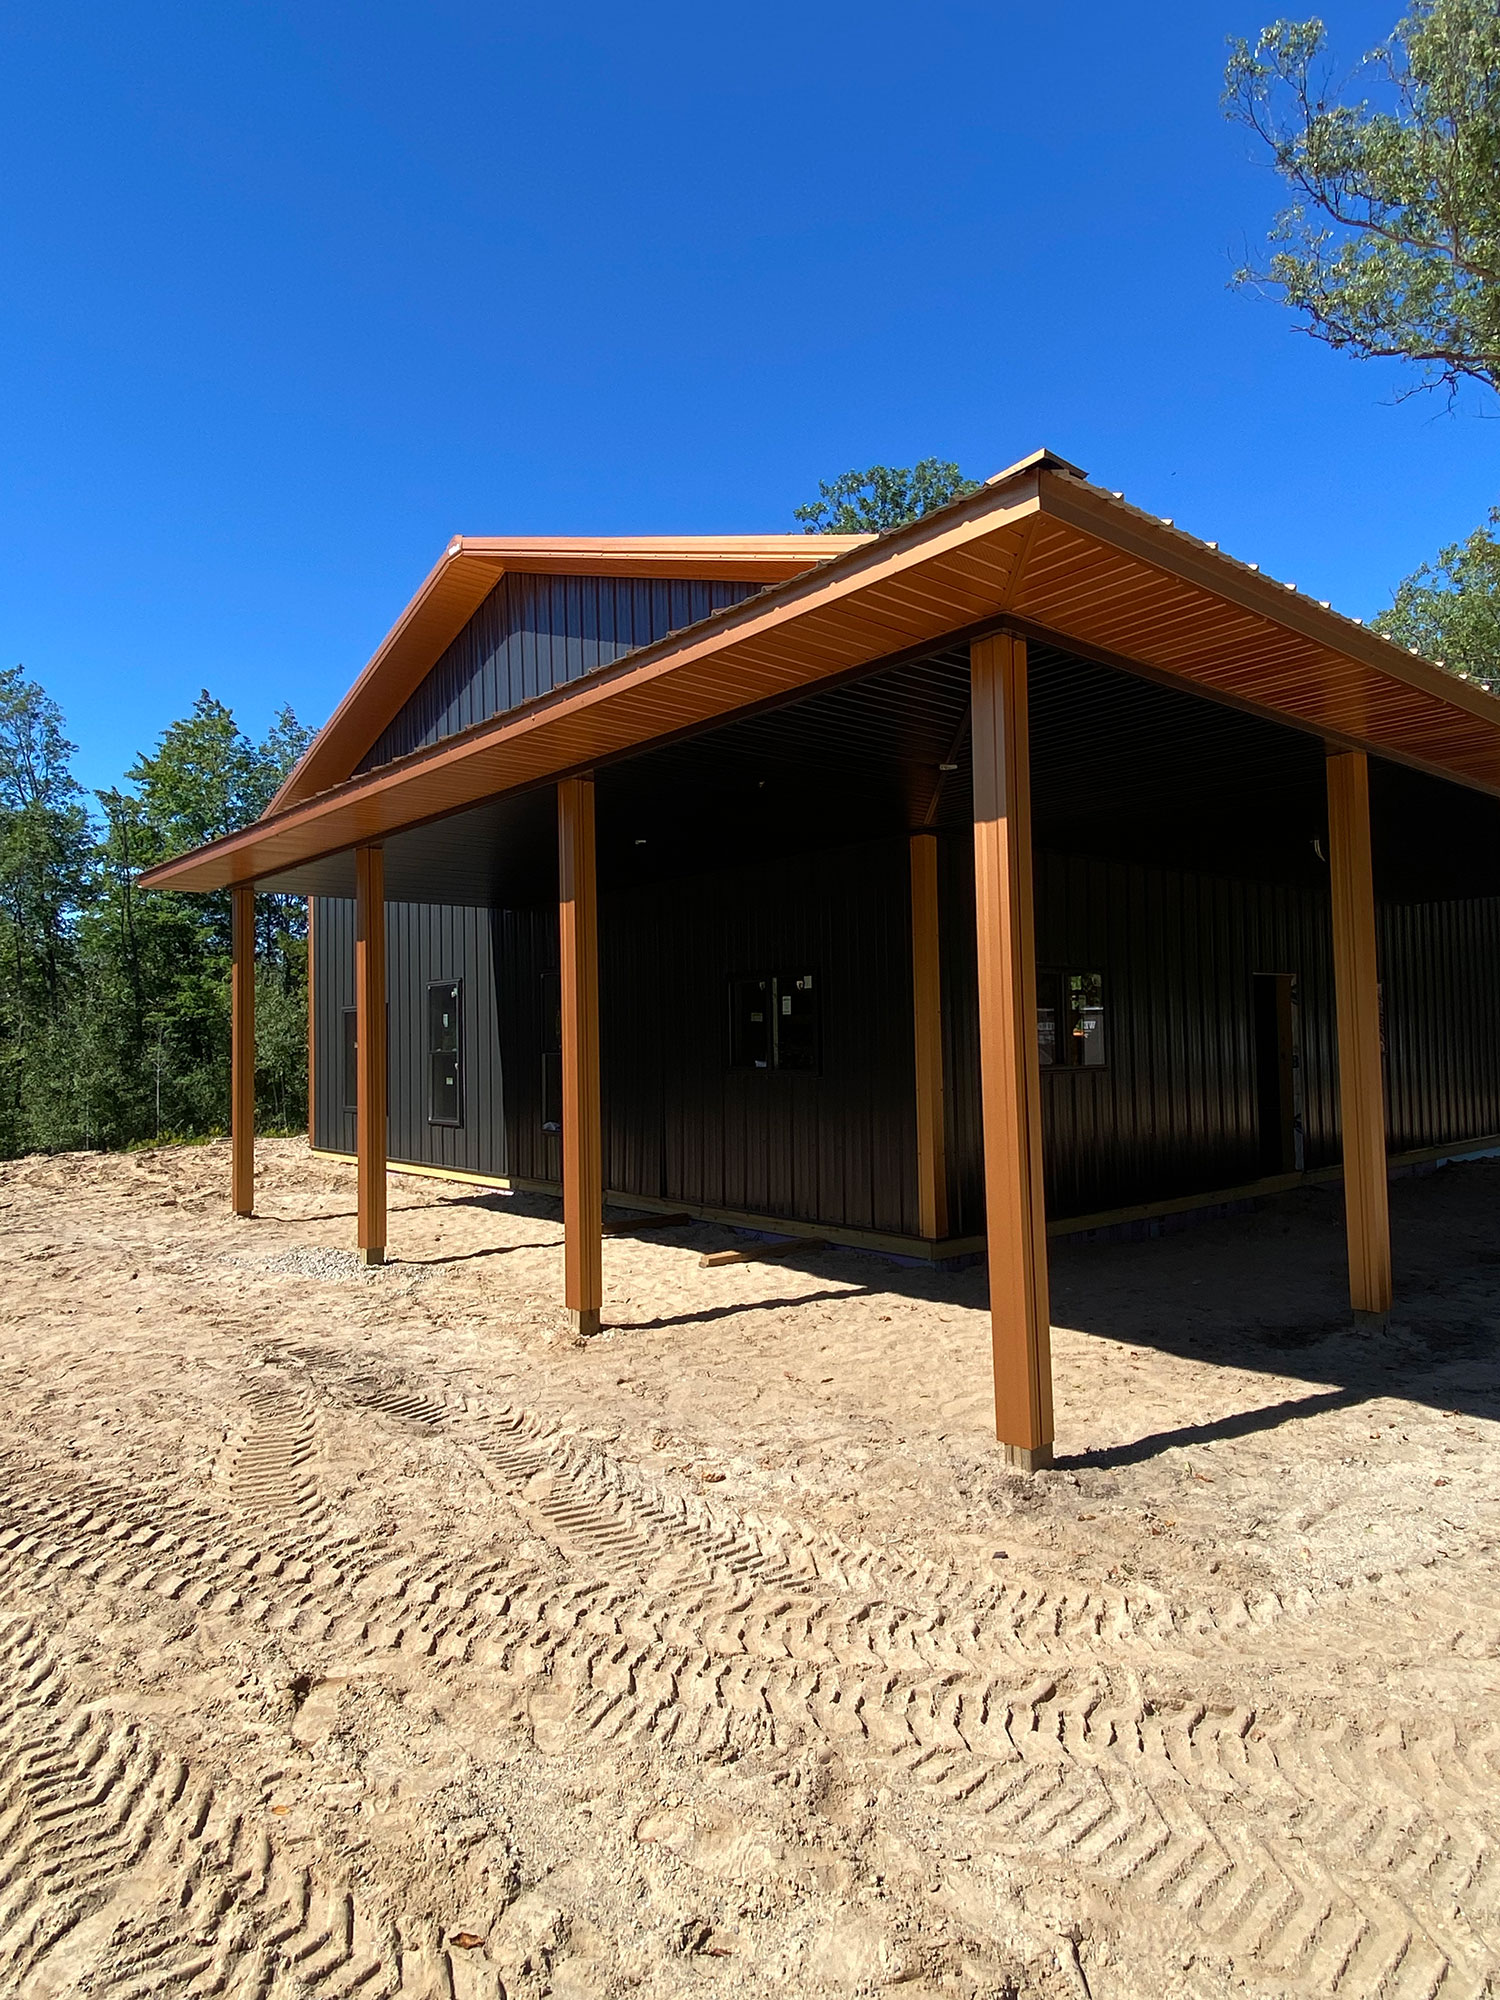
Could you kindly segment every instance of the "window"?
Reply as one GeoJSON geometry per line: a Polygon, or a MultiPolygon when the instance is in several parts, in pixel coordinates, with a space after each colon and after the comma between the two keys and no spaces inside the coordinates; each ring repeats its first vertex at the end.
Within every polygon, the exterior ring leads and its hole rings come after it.
{"type": "Polygon", "coordinates": [[[751,974],[730,980],[730,1066],[734,1068],[819,1073],[821,1060],[818,985],[813,974],[751,974]]]}
{"type": "Polygon", "coordinates": [[[1037,976],[1037,1029],[1040,1066],[1049,1069],[1098,1069],[1106,1066],[1105,1015],[1102,974],[1095,972],[1040,970],[1037,976]]]}
{"type": "Polygon", "coordinates": [[[815,983],[812,974],[798,974],[773,981],[777,1004],[775,1022],[775,1066],[780,1069],[816,1073],[820,1068],[819,1024],[815,983]]]}
{"type": "Polygon", "coordinates": [[[732,980],[730,984],[731,1015],[730,1030],[730,1066],[736,1068],[766,1069],[772,1066],[772,1022],[774,999],[771,979],[751,976],[732,980]]]}
{"type": "Polygon", "coordinates": [[[463,1122],[462,1101],[460,1014],[461,1000],[461,982],[429,983],[427,990],[428,1106],[428,1123],[458,1127],[463,1122]]]}
{"type": "Polygon", "coordinates": [[[357,1029],[357,1008],[345,1008],[342,1014],[343,1110],[352,1113],[357,1111],[358,1088],[357,1029]]]}

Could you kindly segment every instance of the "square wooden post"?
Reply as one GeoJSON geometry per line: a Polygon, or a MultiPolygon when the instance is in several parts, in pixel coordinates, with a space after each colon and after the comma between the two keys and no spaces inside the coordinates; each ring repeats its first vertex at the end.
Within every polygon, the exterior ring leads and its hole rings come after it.
{"type": "Polygon", "coordinates": [[[562,1091],[561,1160],[565,1240],[565,1301],[576,1332],[589,1337],[600,1330],[602,1301],[602,1126],[599,1039],[597,914],[594,781],[588,776],[563,780],[558,783],[558,826],[562,1091]]]}
{"type": "Polygon", "coordinates": [[[1010,1464],[1029,1472],[1051,1463],[1053,1431],[1048,1277],[1043,1185],[1030,811],[1027,658],[1024,640],[1001,634],[971,646],[973,772],[981,1094],[996,1430],[1010,1464]]]}
{"type": "Polygon", "coordinates": [[[356,989],[356,1119],[358,1248],[364,1264],[384,1264],[387,1240],[387,1051],[386,930],[383,849],[379,844],[356,847],[355,985],[356,989]]]}
{"type": "Polygon", "coordinates": [[[238,886],[232,889],[231,1040],[231,1157],[232,1206],[234,1214],[249,1217],[254,1211],[255,1093],[256,1049],[254,887],[238,886]]]}
{"type": "Polygon", "coordinates": [[[1388,1204],[1385,1116],[1367,755],[1362,752],[1338,751],[1327,756],[1331,898],[1350,1299],[1357,1319],[1383,1320],[1390,1311],[1393,1293],[1388,1204]]]}
{"type": "Polygon", "coordinates": [[[921,1237],[934,1242],[947,1236],[949,1229],[946,1168],[937,836],[930,832],[917,832],[910,838],[910,899],[911,909],[919,1224],[921,1237]]]}

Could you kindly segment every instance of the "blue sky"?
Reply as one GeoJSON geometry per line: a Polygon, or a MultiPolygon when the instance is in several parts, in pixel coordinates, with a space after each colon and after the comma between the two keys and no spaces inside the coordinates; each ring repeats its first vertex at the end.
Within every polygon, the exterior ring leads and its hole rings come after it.
{"type": "MultiPolygon", "coordinates": [[[[1400,403],[1401,370],[1340,360],[1298,334],[1285,310],[1226,289],[1235,261],[1264,234],[1278,185],[1217,107],[1226,35],[1254,32],[1276,9],[1234,0],[1123,9],[1106,3],[815,6],[523,8],[507,4],[91,5],[7,10],[0,28],[0,660],[21,662],[64,706],[88,784],[106,784],[207,686],[258,733],[282,700],[321,722],[451,534],[772,530],[846,466],[939,454],[981,477],[1044,443],[1131,497],[1354,614],[1379,610],[1396,580],[1500,500],[1496,425],[1430,397],[1400,403]]],[[[1393,1],[1322,7],[1337,46],[1357,55],[1403,11],[1393,1]]]]}

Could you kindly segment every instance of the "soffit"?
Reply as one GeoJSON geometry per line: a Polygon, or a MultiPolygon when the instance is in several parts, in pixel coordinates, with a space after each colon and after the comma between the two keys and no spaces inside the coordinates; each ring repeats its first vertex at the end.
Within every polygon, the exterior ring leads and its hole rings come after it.
{"type": "Polygon", "coordinates": [[[732,715],[796,699],[807,690],[994,624],[1012,623],[1087,656],[1500,795],[1500,702],[1098,489],[1041,456],[973,496],[624,659],[511,714],[272,816],[247,831],[151,872],[148,885],[203,889],[256,878],[535,784],[717,725],[732,715]]]}

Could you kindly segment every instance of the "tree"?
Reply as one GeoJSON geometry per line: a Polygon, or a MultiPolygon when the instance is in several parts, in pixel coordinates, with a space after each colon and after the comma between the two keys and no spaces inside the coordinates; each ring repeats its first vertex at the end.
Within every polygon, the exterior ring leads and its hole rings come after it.
{"type": "MultiPolygon", "coordinates": [[[[102,891],[90,928],[99,978],[93,994],[97,1015],[121,1009],[117,1034],[130,1053],[127,1078],[114,1095],[114,1117],[133,1136],[211,1132],[226,1123],[231,899],[227,891],[198,896],[140,894],[135,881],[141,869],[251,823],[265,808],[310,738],[289,708],[280,710],[265,740],[257,745],[241,731],[230,710],[203,690],[190,716],[169,726],[150,755],[140,756],[125,775],[130,790],[99,794],[108,829],[101,845],[102,891]]],[[[260,896],[256,898],[258,1107],[264,1122],[285,1129],[305,1117],[306,908],[300,897],[260,896]]]]}
{"type": "MultiPolygon", "coordinates": [[[[102,823],[90,823],[56,705],[17,670],[0,675],[0,1156],[32,1148],[62,1149],[212,1133],[227,1123],[230,913],[228,896],[190,897],[142,893],[140,871],[169,855],[241,827],[264,810],[309,735],[286,708],[259,745],[242,733],[229,710],[207,694],[130,767],[125,784],[96,794],[102,823]]],[[[303,1122],[306,1098],[306,920],[301,898],[257,897],[258,1114],[263,1127],[287,1129],[303,1122]]]]}
{"type": "Polygon", "coordinates": [[[978,490],[978,482],[965,477],[956,464],[927,457],[911,469],[875,465],[863,471],[852,470],[829,482],[819,482],[820,499],[795,509],[794,518],[805,525],[805,532],[846,534],[881,533],[914,521],[953,500],[978,490]]]}
{"type": "Polygon", "coordinates": [[[90,830],[81,792],[69,766],[74,746],[65,739],[61,711],[19,667],[0,671],[0,1151],[14,1150],[26,1128],[26,1089],[47,1038],[65,1010],[77,972],[71,917],[82,896],[89,865],[90,830]]]}
{"type": "Polygon", "coordinates": [[[1500,693],[1500,510],[1490,513],[1488,526],[1477,529],[1464,541],[1443,548],[1434,563],[1423,566],[1398,587],[1392,607],[1373,621],[1379,632],[1500,693]]]}
{"type": "Polygon", "coordinates": [[[1253,50],[1244,40],[1233,41],[1225,78],[1225,111],[1264,142],[1293,199],[1272,225],[1269,259],[1236,275],[1240,284],[1269,286],[1302,315],[1306,333],[1358,358],[1391,357],[1418,364],[1425,386],[1446,385],[1452,393],[1465,378],[1500,387],[1500,9],[1493,0],[1417,0],[1389,39],[1366,56],[1338,94],[1328,70],[1326,34],[1321,20],[1279,21],[1263,30],[1253,50]],[[1379,101],[1353,94],[1368,84],[1379,101]]]}

